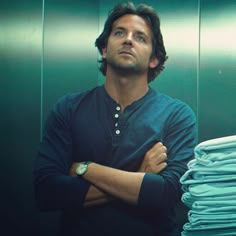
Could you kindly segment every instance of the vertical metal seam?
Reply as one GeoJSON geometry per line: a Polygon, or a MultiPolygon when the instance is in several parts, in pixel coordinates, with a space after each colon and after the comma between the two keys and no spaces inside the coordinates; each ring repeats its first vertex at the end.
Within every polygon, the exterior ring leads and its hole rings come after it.
{"type": "MultiPolygon", "coordinates": [[[[97,35],[99,35],[100,29],[101,18],[100,13],[101,12],[100,9],[100,1],[97,1],[97,5],[98,3],[97,8],[98,9],[97,12],[98,16],[97,31],[98,32],[97,35]]],[[[101,67],[100,66],[100,62],[99,64],[100,58],[100,54],[98,48],[97,50],[97,55],[96,53],[97,57],[97,68],[101,67]]],[[[100,70],[97,70],[97,78],[96,83],[97,81],[96,85],[98,86],[100,83],[100,70]]]]}
{"type": "Polygon", "coordinates": [[[198,0],[198,50],[197,54],[198,52],[197,61],[197,92],[196,90],[197,94],[197,122],[199,128],[199,91],[200,75],[200,67],[201,51],[201,0],[198,0]]]}
{"type": "Polygon", "coordinates": [[[40,87],[40,140],[42,140],[43,130],[43,97],[44,74],[44,26],[45,10],[45,0],[42,0],[42,20],[41,24],[42,30],[42,36],[41,41],[42,39],[41,50],[41,70],[40,87]]]}

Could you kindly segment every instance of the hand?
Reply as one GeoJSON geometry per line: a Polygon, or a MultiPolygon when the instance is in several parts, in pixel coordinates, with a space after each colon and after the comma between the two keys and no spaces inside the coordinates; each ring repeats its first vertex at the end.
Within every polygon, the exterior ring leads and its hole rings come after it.
{"type": "Polygon", "coordinates": [[[146,152],[143,162],[142,162],[140,167],[139,172],[152,173],[159,173],[164,169],[166,168],[167,164],[167,149],[161,142],[157,142],[152,148],[146,152]]]}
{"type": "Polygon", "coordinates": [[[81,162],[76,162],[72,163],[72,164],[69,170],[69,176],[75,176],[73,177],[77,176],[76,171],[76,169],[80,163],[81,162]]]}

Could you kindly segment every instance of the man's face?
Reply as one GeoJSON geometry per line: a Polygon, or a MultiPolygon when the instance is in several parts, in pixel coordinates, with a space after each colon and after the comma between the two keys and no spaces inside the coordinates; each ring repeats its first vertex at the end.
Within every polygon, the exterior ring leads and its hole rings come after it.
{"type": "Polygon", "coordinates": [[[151,58],[152,48],[152,34],[151,30],[149,26],[144,19],[136,15],[128,14],[117,19],[113,24],[112,30],[109,36],[106,48],[103,49],[103,58],[105,58],[107,62],[107,69],[111,68],[126,72],[143,73],[147,73],[148,69],[156,67],[158,62],[155,56],[151,58]]]}

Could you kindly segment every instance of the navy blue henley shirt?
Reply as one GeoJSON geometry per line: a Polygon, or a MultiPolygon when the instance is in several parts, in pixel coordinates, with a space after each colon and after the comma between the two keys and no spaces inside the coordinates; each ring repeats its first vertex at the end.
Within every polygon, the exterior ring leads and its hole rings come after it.
{"type": "Polygon", "coordinates": [[[68,236],[112,235],[169,236],[178,235],[175,220],[174,206],[181,196],[181,186],[179,180],[187,168],[186,164],[193,156],[193,150],[197,142],[197,132],[195,115],[189,106],[178,100],[149,88],[145,96],[126,107],[122,114],[120,107],[107,93],[103,85],[85,92],[69,94],[62,97],[54,106],[46,121],[44,134],[34,166],[35,186],[36,199],[41,210],[62,210],[63,214],[62,225],[62,234],[68,236]],[[133,206],[119,200],[95,207],[83,208],[83,203],[90,183],[82,178],[71,177],[67,174],[72,162],[90,161],[107,166],[128,171],[136,172],[140,166],[146,152],[158,141],[163,142],[168,151],[168,167],[159,174],[146,173],[144,177],[137,206],[133,206]]]}

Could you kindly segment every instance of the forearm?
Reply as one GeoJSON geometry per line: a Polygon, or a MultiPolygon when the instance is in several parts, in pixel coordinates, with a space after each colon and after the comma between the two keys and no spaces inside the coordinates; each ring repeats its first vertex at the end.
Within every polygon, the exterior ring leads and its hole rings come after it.
{"type": "Polygon", "coordinates": [[[93,185],[91,185],[86,195],[86,197],[83,205],[85,206],[83,207],[89,207],[93,206],[98,205],[109,202],[113,200],[114,200],[114,198],[100,189],[99,189],[93,185]]]}
{"type": "Polygon", "coordinates": [[[129,172],[116,169],[104,166],[94,163],[89,163],[88,171],[84,174],[83,178],[90,182],[92,184],[106,193],[127,202],[135,204],[137,203],[139,196],[140,189],[142,182],[145,173],[133,172],[129,172]]]}
{"type": "MultiPolygon", "coordinates": [[[[145,173],[149,172],[154,173],[158,173],[162,171],[166,166],[167,155],[166,154],[166,147],[161,143],[159,142],[151,148],[146,154],[142,163],[138,171],[143,173],[128,172],[106,167],[101,165],[97,165],[96,168],[90,166],[90,173],[84,176],[91,184],[91,186],[87,194],[84,205],[85,206],[95,205],[111,201],[111,194],[115,197],[133,203],[137,203],[139,197],[140,187],[145,173]],[[99,180],[97,177],[98,174],[99,180]]],[[[80,163],[74,163],[71,167],[69,173],[72,176],[76,176],[76,170],[79,164],[80,163]]]]}

